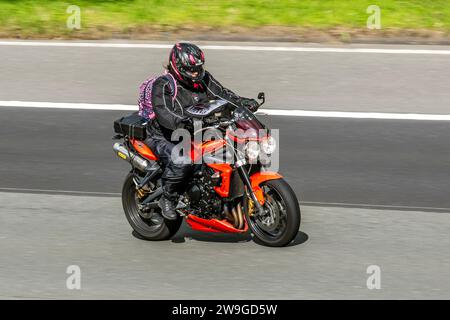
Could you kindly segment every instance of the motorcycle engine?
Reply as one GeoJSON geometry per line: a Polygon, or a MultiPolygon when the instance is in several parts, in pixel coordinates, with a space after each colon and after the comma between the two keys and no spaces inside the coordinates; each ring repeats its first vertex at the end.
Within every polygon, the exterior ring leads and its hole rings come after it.
{"type": "Polygon", "coordinates": [[[218,185],[220,181],[220,177],[215,177],[212,169],[208,167],[203,167],[202,170],[195,173],[193,178],[189,184],[186,193],[186,195],[189,200],[191,209],[193,209],[197,215],[205,217],[219,216],[223,213],[222,201],[213,188],[218,185]]]}

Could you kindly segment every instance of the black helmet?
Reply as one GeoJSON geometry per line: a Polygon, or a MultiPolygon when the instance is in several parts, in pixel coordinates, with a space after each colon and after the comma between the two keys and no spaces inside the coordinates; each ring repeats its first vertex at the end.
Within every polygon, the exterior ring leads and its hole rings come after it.
{"type": "Polygon", "coordinates": [[[203,79],[205,72],[203,67],[204,61],[204,53],[196,45],[189,43],[176,43],[170,52],[169,63],[169,71],[179,80],[187,84],[191,85],[199,82],[203,79]]]}

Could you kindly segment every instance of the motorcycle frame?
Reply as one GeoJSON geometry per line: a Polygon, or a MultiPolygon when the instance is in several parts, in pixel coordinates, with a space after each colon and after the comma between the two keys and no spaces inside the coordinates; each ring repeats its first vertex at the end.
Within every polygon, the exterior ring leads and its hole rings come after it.
{"type": "MultiPolygon", "coordinates": [[[[265,201],[263,189],[259,186],[266,181],[283,178],[279,173],[266,171],[264,172],[256,172],[251,175],[244,169],[247,162],[244,156],[234,151],[234,166],[229,163],[210,163],[206,162],[206,165],[220,174],[221,180],[221,185],[213,187],[215,191],[221,198],[226,198],[230,196],[231,178],[233,168],[236,168],[247,190],[247,194],[252,200],[256,208],[256,214],[263,211],[263,206],[265,201]]],[[[192,214],[185,216],[187,222],[193,230],[205,232],[238,233],[244,233],[248,231],[248,224],[246,214],[243,214],[244,224],[244,229],[238,229],[233,226],[226,220],[210,219],[204,219],[192,214]]],[[[198,145],[193,144],[191,151],[191,158],[194,162],[198,161],[200,157],[214,161],[214,157],[204,156],[207,154],[219,151],[229,144],[233,145],[233,141],[239,143],[245,143],[248,139],[239,139],[226,133],[224,139],[203,142],[198,145]]],[[[129,143],[138,154],[148,160],[157,161],[158,159],[149,147],[142,141],[135,139],[129,139],[129,143]]],[[[147,172],[145,177],[136,185],[142,187],[151,178],[157,175],[157,169],[161,171],[158,165],[157,168],[147,172]]],[[[143,205],[148,205],[162,194],[162,189],[158,188],[155,192],[142,202],[143,205]]],[[[235,125],[232,124],[228,126],[227,131],[236,129],[235,125]]]]}

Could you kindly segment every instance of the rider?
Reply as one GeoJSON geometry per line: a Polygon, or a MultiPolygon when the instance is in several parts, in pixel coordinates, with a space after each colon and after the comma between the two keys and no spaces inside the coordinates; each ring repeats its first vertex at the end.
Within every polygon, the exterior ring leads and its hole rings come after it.
{"type": "Polygon", "coordinates": [[[183,164],[174,162],[171,158],[171,152],[175,145],[171,140],[171,135],[174,130],[185,127],[192,120],[184,114],[184,108],[213,99],[220,98],[227,100],[237,105],[243,106],[254,112],[259,108],[257,100],[240,97],[231,91],[225,88],[207,71],[203,67],[205,61],[203,52],[196,45],[189,43],[177,43],[171,50],[167,67],[167,72],[174,77],[176,86],[173,90],[168,76],[161,76],[153,82],[151,101],[156,118],[147,125],[148,138],[144,141],[158,157],[165,167],[161,178],[163,193],[159,204],[162,210],[162,214],[166,219],[174,220],[178,217],[175,208],[178,195],[185,179],[191,172],[192,164],[183,164]]]}

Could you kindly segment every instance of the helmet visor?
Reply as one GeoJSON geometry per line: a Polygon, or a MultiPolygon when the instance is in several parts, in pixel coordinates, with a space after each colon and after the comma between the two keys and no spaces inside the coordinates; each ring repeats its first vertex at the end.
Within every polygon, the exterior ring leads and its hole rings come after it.
{"type": "Polygon", "coordinates": [[[198,66],[193,66],[182,68],[185,70],[183,70],[186,76],[195,81],[201,80],[203,78],[204,74],[204,70],[202,65],[198,66]]]}

